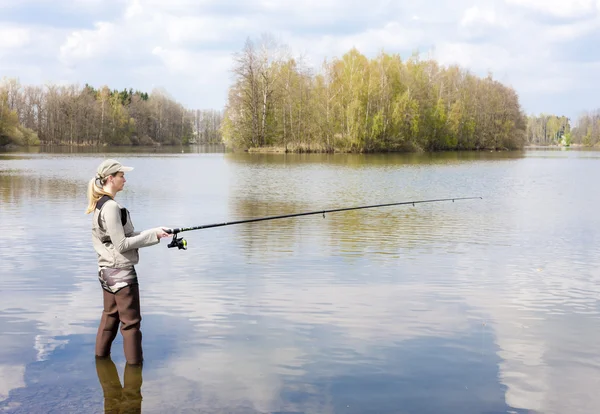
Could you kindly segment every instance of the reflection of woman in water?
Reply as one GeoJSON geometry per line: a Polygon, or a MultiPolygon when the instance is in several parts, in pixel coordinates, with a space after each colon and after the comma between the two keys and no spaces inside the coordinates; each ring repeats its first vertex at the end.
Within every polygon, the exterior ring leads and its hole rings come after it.
{"type": "Polygon", "coordinates": [[[142,401],[141,388],[143,380],[142,377],[142,365],[125,364],[123,385],[122,387],[115,364],[109,357],[106,358],[96,358],[96,367],[97,373],[104,395],[104,405],[105,413],[141,413],[141,405],[142,401]]]}
{"type": "Polygon", "coordinates": [[[98,167],[96,176],[90,181],[88,188],[88,207],[86,213],[94,213],[92,225],[92,239],[94,248],[98,256],[99,278],[103,291],[104,308],[96,338],[95,355],[101,357],[110,356],[111,346],[117,334],[120,322],[125,356],[128,364],[141,364],[143,360],[140,303],[137,275],[134,267],[139,261],[139,248],[158,244],[161,238],[169,236],[162,227],[146,230],[139,233],[135,231],[129,212],[114,200],[116,194],[123,189],[126,181],[124,173],[133,169],[132,167],[124,167],[117,161],[108,158],[98,167]]]}

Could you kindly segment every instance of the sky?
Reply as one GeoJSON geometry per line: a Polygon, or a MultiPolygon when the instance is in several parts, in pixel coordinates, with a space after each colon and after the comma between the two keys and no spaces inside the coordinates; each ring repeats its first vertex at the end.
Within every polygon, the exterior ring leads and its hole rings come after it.
{"type": "Polygon", "coordinates": [[[433,58],[443,65],[455,64],[480,76],[488,75],[517,90],[523,110],[528,114],[550,113],[569,116],[574,123],[582,112],[600,109],[600,0],[422,0],[418,1],[392,0],[357,1],[353,0],[267,0],[245,1],[222,0],[0,0],[0,77],[18,78],[21,84],[90,84],[96,87],[107,85],[112,89],[132,88],[149,92],[158,87],[189,109],[222,109],[226,103],[228,88],[231,84],[233,54],[241,50],[247,38],[255,40],[267,33],[317,71],[324,59],[339,58],[354,46],[370,59],[380,52],[397,53],[405,60],[416,52],[424,58],[433,58]]]}

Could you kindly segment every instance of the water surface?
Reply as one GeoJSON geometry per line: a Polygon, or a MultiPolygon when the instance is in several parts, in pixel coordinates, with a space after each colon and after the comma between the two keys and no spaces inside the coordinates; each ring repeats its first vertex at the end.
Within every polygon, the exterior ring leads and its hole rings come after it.
{"type": "Polygon", "coordinates": [[[102,295],[96,276],[96,261],[90,238],[91,216],[84,214],[86,184],[105,155],[135,167],[118,199],[130,209],[137,230],[158,226],[181,227],[348,206],[451,197],[480,196],[484,199],[333,213],[183,233],[190,247],[182,252],[166,248],[168,241],[142,250],[138,271],[141,284],[145,365],[141,378],[129,374],[127,396],[134,406],[136,388],[142,392],[142,412],[317,413],[588,413],[600,411],[599,304],[599,200],[600,152],[586,151],[369,155],[281,154],[257,155],[191,150],[94,153],[57,151],[0,153],[0,410],[17,413],[56,412],[104,412],[103,386],[115,385],[115,373],[123,383],[124,364],[120,334],[113,348],[114,367],[96,366],[93,353],[102,295]]]}

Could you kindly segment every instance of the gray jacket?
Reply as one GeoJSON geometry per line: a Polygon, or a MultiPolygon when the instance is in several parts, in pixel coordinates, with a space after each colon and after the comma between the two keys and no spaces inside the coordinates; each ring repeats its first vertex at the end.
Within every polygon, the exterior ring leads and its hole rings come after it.
{"type": "Polygon", "coordinates": [[[112,268],[125,268],[135,266],[139,261],[139,254],[138,249],[144,247],[151,246],[159,243],[159,239],[156,235],[158,228],[146,230],[140,233],[135,231],[128,210],[122,207],[114,200],[110,199],[104,203],[101,209],[96,209],[94,213],[92,232],[93,245],[98,257],[98,262],[99,268],[109,267],[112,268]]]}

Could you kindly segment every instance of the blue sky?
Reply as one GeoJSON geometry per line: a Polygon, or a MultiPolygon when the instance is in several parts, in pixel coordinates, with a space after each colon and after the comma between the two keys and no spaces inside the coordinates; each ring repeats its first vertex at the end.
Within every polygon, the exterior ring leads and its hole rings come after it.
{"type": "Polygon", "coordinates": [[[257,38],[263,33],[270,33],[296,55],[301,55],[317,70],[323,59],[338,57],[354,46],[370,58],[382,50],[408,58],[415,50],[444,64],[456,64],[482,76],[490,72],[498,80],[512,87],[518,92],[522,106],[528,114],[551,113],[570,116],[574,121],[582,111],[600,109],[600,0],[508,0],[470,1],[312,0],[296,1],[278,0],[239,1],[227,0],[53,0],[0,0],[0,77],[18,77],[22,84],[70,83],[146,90],[162,88],[189,109],[223,108],[231,78],[232,53],[241,50],[247,37],[257,38]]]}

